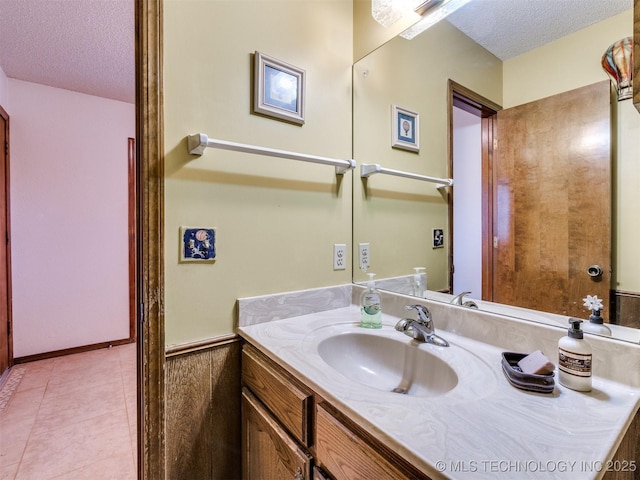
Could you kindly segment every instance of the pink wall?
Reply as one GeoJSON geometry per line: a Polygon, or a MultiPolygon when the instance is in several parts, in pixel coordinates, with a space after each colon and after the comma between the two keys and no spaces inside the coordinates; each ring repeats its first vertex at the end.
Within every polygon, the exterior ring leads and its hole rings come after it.
{"type": "Polygon", "coordinates": [[[11,169],[12,286],[13,290],[14,358],[129,337],[128,286],[128,196],[127,137],[135,137],[135,105],[12,79],[8,79],[10,101],[11,169]]]}
{"type": "Polygon", "coordinates": [[[9,114],[8,99],[8,80],[2,68],[0,68],[0,104],[9,114]]]}

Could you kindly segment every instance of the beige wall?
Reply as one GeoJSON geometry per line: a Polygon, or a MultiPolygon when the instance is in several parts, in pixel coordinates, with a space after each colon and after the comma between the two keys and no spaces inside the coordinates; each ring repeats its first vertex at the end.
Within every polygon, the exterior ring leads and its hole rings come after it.
{"type": "Polygon", "coordinates": [[[507,108],[609,79],[601,66],[601,58],[605,51],[614,41],[633,34],[633,20],[632,9],[620,14],[504,62],[504,78],[503,107],[507,108]]]}
{"type": "MultiPolygon", "coordinates": [[[[359,163],[379,163],[384,167],[437,177],[448,177],[447,140],[447,105],[448,79],[452,80],[499,104],[502,100],[502,62],[446,22],[441,22],[412,40],[396,38],[358,62],[354,69],[354,158],[359,163]],[[391,107],[392,103],[420,113],[420,154],[391,148],[391,107]]],[[[361,242],[370,243],[371,269],[380,278],[411,274],[414,267],[427,266],[428,288],[432,290],[448,288],[448,248],[431,249],[432,228],[445,228],[445,240],[449,239],[447,199],[432,184],[404,178],[376,175],[367,180],[366,190],[361,179],[356,177],[354,184],[354,248],[361,242]]],[[[367,277],[356,268],[355,279],[362,282],[367,277]]]]}
{"type": "Polygon", "coordinates": [[[351,0],[225,1],[166,0],[164,4],[164,61],[165,65],[164,88],[165,144],[166,153],[165,192],[166,344],[177,344],[234,331],[236,298],[293,290],[349,283],[352,277],[349,258],[345,271],[333,271],[333,243],[351,244],[351,172],[339,180],[332,167],[210,149],[199,159],[188,155],[185,136],[200,131],[214,138],[338,158],[351,158],[351,77],[353,28],[351,0]],[[306,70],[306,123],[302,127],[250,114],[251,54],[257,50],[306,70]],[[217,227],[217,259],[214,264],[178,264],[179,226],[217,227]]]}
{"type": "MultiPolygon", "coordinates": [[[[549,96],[608,79],[600,64],[602,55],[611,44],[619,39],[633,34],[633,11],[629,10],[611,18],[517,57],[504,62],[504,107],[506,108],[549,96]]],[[[612,123],[616,125],[615,140],[617,144],[613,162],[613,182],[615,190],[613,210],[613,288],[628,291],[640,291],[640,271],[637,267],[640,263],[640,255],[636,245],[640,230],[640,225],[637,220],[640,201],[640,169],[637,164],[640,153],[640,117],[629,99],[618,103],[613,111],[612,123]]]]}

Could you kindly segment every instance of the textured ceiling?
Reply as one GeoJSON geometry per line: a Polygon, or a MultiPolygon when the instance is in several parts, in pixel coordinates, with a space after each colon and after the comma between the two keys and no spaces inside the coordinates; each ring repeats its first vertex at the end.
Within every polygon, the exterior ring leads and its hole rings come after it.
{"type": "Polygon", "coordinates": [[[134,0],[0,0],[0,66],[8,77],[117,100],[133,103],[135,98],[134,21],[134,0]]]}
{"type": "MultiPolygon", "coordinates": [[[[134,0],[0,0],[0,66],[8,77],[132,103],[135,95],[134,40],[134,0]]],[[[504,60],[551,41],[633,7],[633,0],[473,0],[459,11],[449,16],[448,21],[495,55],[504,60]]]]}
{"type": "Polygon", "coordinates": [[[474,0],[446,18],[450,23],[502,60],[506,60],[622,12],[633,8],[633,0],[474,0]]]}

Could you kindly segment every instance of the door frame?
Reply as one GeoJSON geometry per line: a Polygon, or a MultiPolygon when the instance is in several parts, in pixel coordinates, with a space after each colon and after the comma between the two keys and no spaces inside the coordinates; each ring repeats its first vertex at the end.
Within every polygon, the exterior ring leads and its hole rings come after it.
{"type": "Polygon", "coordinates": [[[162,91],[162,0],[135,0],[135,57],[136,99],[137,241],[137,329],[138,475],[139,479],[161,480],[165,479],[165,441],[164,437],[165,399],[164,377],[165,365],[164,315],[163,216],[164,205],[163,200],[164,161],[162,91]]]}
{"type": "MultiPolygon", "coordinates": [[[[454,137],[453,114],[453,108],[456,107],[481,118],[482,195],[482,300],[492,301],[493,297],[493,196],[494,192],[493,177],[494,147],[496,149],[496,113],[503,108],[499,105],[450,79],[448,83],[447,112],[447,142],[448,176],[453,179],[453,143],[454,137]]],[[[449,293],[453,293],[453,278],[455,265],[453,255],[453,239],[455,234],[453,226],[453,210],[454,204],[452,192],[448,196],[448,217],[450,236],[448,251],[449,293]]]]}
{"type": "Polygon", "coordinates": [[[0,386],[5,379],[10,367],[14,365],[13,348],[13,332],[12,309],[12,293],[11,270],[11,240],[10,203],[10,117],[1,105],[0,107],[0,116],[5,122],[5,145],[0,148],[4,148],[5,162],[5,196],[6,240],[5,244],[6,252],[7,295],[7,337],[8,359],[8,369],[4,372],[0,372],[0,386]]]}

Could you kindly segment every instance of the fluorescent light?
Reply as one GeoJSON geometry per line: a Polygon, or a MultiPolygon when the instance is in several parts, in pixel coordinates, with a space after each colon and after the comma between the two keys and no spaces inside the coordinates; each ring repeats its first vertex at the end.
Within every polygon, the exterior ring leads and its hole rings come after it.
{"type": "Polygon", "coordinates": [[[427,14],[424,18],[400,34],[403,38],[411,40],[412,39],[443,19],[458,9],[467,4],[470,0],[445,0],[435,9],[426,9],[427,14]]]}
{"type": "Polygon", "coordinates": [[[419,13],[424,4],[440,3],[443,0],[371,0],[371,15],[378,23],[385,27],[389,27],[405,15],[415,11],[419,13]]]}

